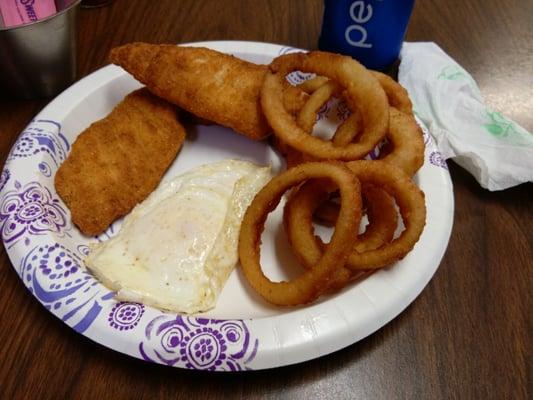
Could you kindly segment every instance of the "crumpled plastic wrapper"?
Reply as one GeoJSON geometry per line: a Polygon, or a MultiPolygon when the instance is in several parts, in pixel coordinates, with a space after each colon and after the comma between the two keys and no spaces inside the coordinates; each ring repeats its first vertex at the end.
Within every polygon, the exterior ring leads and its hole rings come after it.
{"type": "Polygon", "coordinates": [[[505,189],[524,182],[533,181],[533,135],[514,122],[486,106],[478,87],[470,74],[434,43],[404,43],[401,54],[401,63],[399,69],[399,81],[408,91],[414,106],[415,113],[429,129],[444,159],[452,158],[455,162],[470,172],[483,187],[492,191],[505,189]]]}

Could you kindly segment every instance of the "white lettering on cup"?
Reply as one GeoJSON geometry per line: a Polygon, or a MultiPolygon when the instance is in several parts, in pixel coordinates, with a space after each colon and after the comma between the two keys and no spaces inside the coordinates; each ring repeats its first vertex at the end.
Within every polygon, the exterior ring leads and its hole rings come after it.
{"type": "Polygon", "coordinates": [[[363,24],[367,22],[372,18],[373,10],[371,5],[367,4],[365,8],[365,2],[361,0],[353,2],[350,7],[349,11],[351,19],[356,23],[352,25],[348,26],[345,32],[345,40],[351,45],[356,47],[369,48],[373,47],[371,43],[366,43],[367,37],[367,33],[366,29],[362,26],[357,24],[363,24]],[[359,32],[360,36],[361,36],[358,41],[352,40],[351,34],[355,31],[359,32]]]}
{"type": "Polygon", "coordinates": [[[350,16],[354,22],[362,24],[365,23],[371,19],[373,12],[372,6],[370,4],[366,5],[366,9],[367,13],[366,15],[364,14],[365,10],[365,5],[364,1],[358,0],[360,1],[354,1],[350,7],[350,16]],[[359,11],[356,15],[356,8],[359,11]]]}

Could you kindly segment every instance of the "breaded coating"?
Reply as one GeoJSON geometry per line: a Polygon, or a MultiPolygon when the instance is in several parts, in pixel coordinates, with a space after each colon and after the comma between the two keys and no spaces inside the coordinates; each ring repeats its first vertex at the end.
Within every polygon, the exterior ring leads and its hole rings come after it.
{"type": "Polygon", "coordinates": [[[94,123],[78,136],[67,159],[62,163],[55,176],[55,186],[58,193],[71,211],[72,220],[85,235],[96,235],[102,232],[116,219],[128,213],[138,203],[147,197],[156,187],[167,169],[175,158],[185,139],[185,130],[177,119],[175,107],[151,94],[147,89],[143,88],[133,92],[117,105],[107,117],[94,123]]]}
{"type": "Polygon", "coordinates": [[[110,54],[110,61],[121,66],[149,88],[154,94],[173,103],[196,116],[233,129],[255,140],[261,140],[270,133],[270,128],[261,110],[260,99],[260,92],[267,69],[266,65],[258,65],[241,60],[235,57],[205,48],[185,47],[170,45],[160,45],[141,43],[132,43],[113,49],[110,54]]]}

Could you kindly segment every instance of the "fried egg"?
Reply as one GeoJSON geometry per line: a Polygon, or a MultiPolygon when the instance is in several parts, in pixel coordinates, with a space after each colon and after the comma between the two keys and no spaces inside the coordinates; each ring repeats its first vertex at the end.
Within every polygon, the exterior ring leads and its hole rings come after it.
{"type": "Polygon", "coordinates": [[[213,308],[226,281],[238,260],[237,243],[241,223],[244,213],[255,195],[271,177],[270,168],[257,166],[249,162],[237,160],[225,160],[199,167],[160,185],[147,199],[135,207],[124,220],[120,232],[108,241],[94,245],[85,261],[87,267],[103,284],[116,292],[116,300],[139,302],[165,310],[182,313],[196,313],[213,308]]]}

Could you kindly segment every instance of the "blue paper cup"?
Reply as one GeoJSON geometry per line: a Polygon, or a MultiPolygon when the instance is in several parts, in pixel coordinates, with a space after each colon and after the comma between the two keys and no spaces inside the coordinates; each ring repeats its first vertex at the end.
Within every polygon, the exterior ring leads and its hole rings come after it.
{"type": "Polygon", "coordinates": [[[319,41],[319,48],[322,50],[349,55],[360,62],[368,68],[379,70],[385,70],[395,62],[399,54],[415,0],[325,0],[325,4],[321,35],[319,41]]]}

